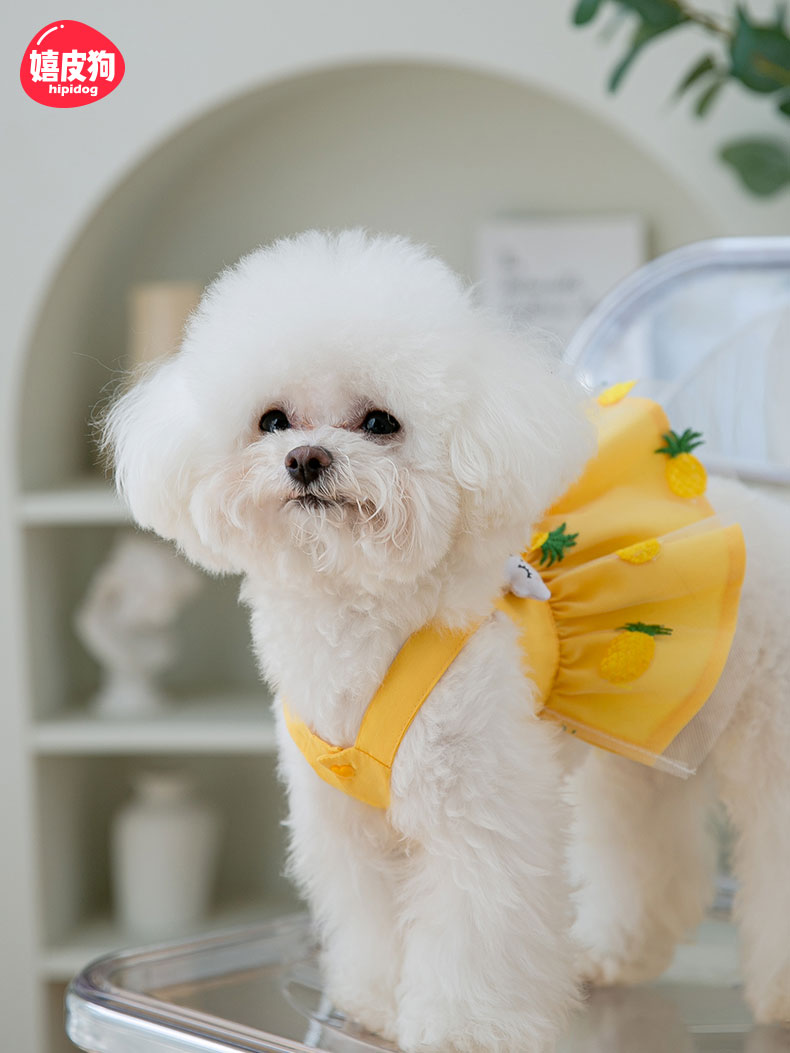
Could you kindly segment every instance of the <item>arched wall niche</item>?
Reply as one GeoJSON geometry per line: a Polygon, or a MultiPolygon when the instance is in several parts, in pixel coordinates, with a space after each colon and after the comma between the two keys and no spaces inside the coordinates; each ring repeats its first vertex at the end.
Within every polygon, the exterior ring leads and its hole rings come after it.
{"type": "Polygon", "coordinates": [[[262,87],[199,117],[147,156],[99,206],[66,255],[42,303],[25,362],[17,428],[19,481],[23,490],[57,485],[91,469],[95,458],[87,416],[116,386],[125,363],[127,290],[135,282],[170,279],[206,280],[244,253],[276,237],[311,227],[337,228],[351,225],[404,234],[432,245],[456,268],[473,278],[475,237],[479,224],[501,215],[636,212],[647,220],[653,254],[714,234],[717,228],[705,205],[623,134],[593,114],[526,83],[463,68],[423,64],[372,64],[326,69],[262,87]]]}

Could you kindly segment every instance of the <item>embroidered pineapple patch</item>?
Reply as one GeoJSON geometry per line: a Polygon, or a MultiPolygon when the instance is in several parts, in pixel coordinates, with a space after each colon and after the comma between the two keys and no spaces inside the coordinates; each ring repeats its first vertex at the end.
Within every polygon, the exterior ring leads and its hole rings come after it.
{"type": "Polygon", "coordinates": [[[631,545],[623,548],[616,551],[616,555],[622,560],[630,564],[639,565],[649,562],[656,558],[660,552],[661,548],[660,542],[656,538],[651,538],[631,545]]]}
{"type": "Polygon", "coordinates": [[[600,663],[599,671],[602,677],[612,683],[626,683],[637,679],[647,671],[654,658],[656,646],[656,637],[671,635],[672,629],[661,625],[632,622],[620,627],[619,633],[609,644],[600,663]]]}
{"type": "Polygon", "coordinates": [[[613,405],[623,400],[636,385],[637,381],[633,380],[632,381],[620,382],[610,386],[600,393],[597,397],[597,401],[600,406],[605,407],[613,405]]]}
{"type": "Polygon", "coordinates": [[[537,565],[542,566],[546,564],[549,568],[556,562],[560,562],[564,559],[567,549],[574,547],[577,543],[578,533],[570,534],[566,533],[567,523],[563,523],[551,531],[538,533],[533,537],[530,552],[540,551],[541,555],[537,565]]]}
{"type": "Polygon", "coordinates": [[[704,442],[700,433],[688,428],[679,436],[673,430],[663,434],[664,445],[653,452],[667,456],[666,473],[667,482],[673,493],[680,497],[689,498],[702,495],[706,488],[707,477],[705,468],[691,451],[704,442]]]}

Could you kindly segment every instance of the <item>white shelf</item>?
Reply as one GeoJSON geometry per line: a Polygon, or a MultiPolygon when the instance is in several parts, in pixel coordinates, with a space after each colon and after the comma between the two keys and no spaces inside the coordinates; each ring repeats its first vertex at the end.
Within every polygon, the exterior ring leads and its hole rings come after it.
{"type": "Polygon", "coordinates": [[[269,709],[270,697],[263,686],[257,696],[208,698],[193,702],[174,702],[171,708],[144,719],[117,719],[97,717],[84,710],[32,723],[29,742],[33,751],[41,755],[130,754],[162,754],[185,753],[232,754],[273,753],[276,745],[273,723],[269,709]]]}
{"type": "MultiPolygon", "coordinates": [[[[142,940],[124,931],[109,917],[88,920],[75,927],[62,942],[44,948],[39,952],[38,973],[42,980],[50,982],[67,982],[92,961],[101,956],[145,943],[150,944],[154,942],[150,937],[142,940]]],[[[296,907],[293,901],[264,900],[222,905],[200,924],[175,935],[168,933],[167,942],[206,933],[258,924],[278,916],[292,913],[296,907]]]]}
{"type": "Polygon", "coordinates": [[[60,487],[27,492],[20,495],[17,502],[17,517],[23,524],[41,526],[46,525],[121,524],[130,522],[129,513],[108,482],[100,477],[86,475],[60,487]]]}

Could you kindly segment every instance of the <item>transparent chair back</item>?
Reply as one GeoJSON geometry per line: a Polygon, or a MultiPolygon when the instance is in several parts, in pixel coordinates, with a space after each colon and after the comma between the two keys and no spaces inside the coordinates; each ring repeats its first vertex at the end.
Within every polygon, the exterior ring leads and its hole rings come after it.
{"type": "Polygon", "coordinates": [[[651,262],[615,288],[581,326],[567,348],[566,359],[593,391],[619,380],[640,378],[639,392],[662,402],[676,432],[691,426],[706,437],[700,458],[714,471],[758,482],[790,485],[790,237],[718,239],[685,247],[651,262]]]}

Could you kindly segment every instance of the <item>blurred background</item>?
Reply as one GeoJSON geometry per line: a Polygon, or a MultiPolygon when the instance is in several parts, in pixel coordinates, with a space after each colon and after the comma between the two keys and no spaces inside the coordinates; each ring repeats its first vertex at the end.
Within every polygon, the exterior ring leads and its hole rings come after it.
{"type": "Polygon", "coordinates": [[[127,944],[280,913],[295,902],[282,876],[281,793],[276,782],[266,691],[257,678],[234,580],[196,579],[153,544],[130,544],[126,517],[100,469],[90,420],[128,366],[173,350],[185,314],[212,275],[261,243],[311,227],[363,226],[425,241],[472,281],[495,309],[526,319],[551,335],[559,350],[612,285],[658,254],[712,236],[790,234],[790,63],[773,3],[750,0],[742,41],[762,40],[775,59],[761,81],[733,50],[734,2],[711,0],[680,23],[662,23],[668,4],[553,0],[285,0],[112,4],[81,0],[60,13],[95,27],[122,51],[127,71],[116,91],[93,104],[63,110],[37,104],[22,91],[17,74],[31,40],[53,16],[49,5],[34,0],[7,13],[2,38],[5,237],[0,375],[0,517],[2,692],[0,711],[0,1004],[8,1049],[53,1053],[70,1048],[62,1032],[63,986],[91,957],[127,944]],[[639,27],[653,18],[653,38],[611,91],[611,82],[639,27]]]}

